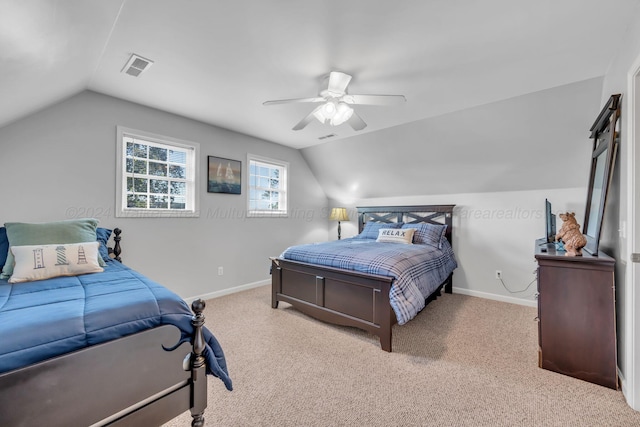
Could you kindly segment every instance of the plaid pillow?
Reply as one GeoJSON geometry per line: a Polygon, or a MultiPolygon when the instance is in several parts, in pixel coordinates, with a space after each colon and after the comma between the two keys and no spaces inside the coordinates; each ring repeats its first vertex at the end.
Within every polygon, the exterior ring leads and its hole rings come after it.
{"type": "Polygon", "coordinates": [[[379,230],[383,228],[401,228],[404,223],[388,223],[370,222],[366,222],[362,232],[354,238],[369,239],[378,239],[379,230]]]}
{"type": "Polygon", "coordinates": [[[419,223],[417,224],[406,224],[402,225],[402,228],[412,228],[416,229],[413,239],[413,244],[427,244],[440,249],[442,248],[442,239],[444,236],[447,226],[443,224],[419,223]]]}

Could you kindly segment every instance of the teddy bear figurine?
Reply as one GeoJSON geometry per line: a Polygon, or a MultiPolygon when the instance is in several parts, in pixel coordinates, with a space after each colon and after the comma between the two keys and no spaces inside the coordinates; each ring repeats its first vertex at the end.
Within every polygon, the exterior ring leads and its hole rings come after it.
{"type": "Polygon", "coordinates": [[[563,222],[562,226],[555,236],[557,241],[562,240],[567,256],[582,256],[582,249],[587,243],[585,236],[580,231],[580,227],[575,218],[575,213],[566,212],[559,215],[563,222]]]}

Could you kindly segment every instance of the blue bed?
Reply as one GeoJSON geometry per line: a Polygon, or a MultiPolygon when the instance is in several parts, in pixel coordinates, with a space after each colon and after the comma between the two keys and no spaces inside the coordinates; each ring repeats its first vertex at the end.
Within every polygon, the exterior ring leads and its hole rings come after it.
{"type": "MultiPolygon", "coordinates": [[[[0,425],[29,425],[41,423],[45,417],[47,425],[130,423],[137,425],[161,424],[190,408],[194,418],[193,425],[203,425],[207,390],[205,373],[218,377],[229,391],[232,386],[222,348],[212,333],[203,326],[204,301],[196,301],[193,305],[195,316],[181,297],[111,257],[119,258],[120,246],[110,258],[105,245],[111,230],[100,229],[95,236],[100,243],[102,272],[12,283],[6,278],[0,280],[0,425]]],[[[6,232],[0,227],[0,252],[6,245],[6,232]]],[[[19,266],[15,261],[14,279],[19,266]]]]}
{"type": "MultiPolygon", "coordinates": [[[[181,332],[181,341],[189,341],[193,331],[191,323],[192,314],[186,303],[174,293],[115,260],[108,260],[103,272],[69,277],[61,277],[11,285],[5,278],[0,280],[0,373],[12,370],[93,345],[109,341],[166,324],[177,326],[181,332]]],[[[223,380],[227,388],[232,389],[222,349],[215,337],[205,327],[204,331],[206,343],[204,355],[207,360],[208,372],[223,380]]]]}
{"type": "Polygon", "coordinates": [[[360,238],[350,238],[341,240],[290,247],[281,254],[282,259],[291,260],[349,270],[370,274],[393,277],[394,281],[389,294],[391,307],[393,308],[398,324],[403,325],[417,315],[425,306],[425,301],[449,276],[457,266],[452,248],[446,239],[442,242],[442,248],[424,244],[380,243],[374,239],[360,238]]]}
{"type": "Polygon", "coordinates": [[[424,205],[420,206],[358,207],[359,233],[357,237],[337,241],[291,247],[272,259],[272,308],[277,308],[280,301],[287,303],[306,314],[329,323],[359,328],[378,336],[382,350],[392,352],[392,327],[395,323],[404,324],[416,315],[429,302],[441,295],[441,290],[451,294],[453,272],[457,266],[452,248],[453,216],[454,205],[424,205]]]}

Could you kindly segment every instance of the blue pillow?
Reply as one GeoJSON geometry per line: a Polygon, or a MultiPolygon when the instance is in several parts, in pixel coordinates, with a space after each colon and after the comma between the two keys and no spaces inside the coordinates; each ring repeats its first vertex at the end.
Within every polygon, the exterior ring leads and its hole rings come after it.
{"type": "Polygon", "coordinates": [[[97,241],[100,243],[99,248],[99,253],[102,258],[105,262],[110,260],[108,249],[108,241],[111,235],[112,230],[104,228],[98,227],[96,230],[97,241]]]}
{"type": "Polygon", "coordinates": [[[378,238],[379,230],[383,228],[401,228],[403,223],[392,223],[370,222],[366,222],[362,232],[354,238],[369,239],[374,239],[374,240],[378,238]]]}
{"type": "Polygon", "coordinates": [[[9,243],[6,232],[6,228],[4,227],[0,227],[0,272],[6,261],[9,248],[9,243]]]}
{"type": "Polygon", "coordinates": [[[447,226],[443,224],[421,223],[415,224],[404,224],[401,228],[415,228],[416,230],[414,234],[413,241],[414,244],[427,244],[440,249],[442,248],[442,239],[444,236],[447,226]]]}

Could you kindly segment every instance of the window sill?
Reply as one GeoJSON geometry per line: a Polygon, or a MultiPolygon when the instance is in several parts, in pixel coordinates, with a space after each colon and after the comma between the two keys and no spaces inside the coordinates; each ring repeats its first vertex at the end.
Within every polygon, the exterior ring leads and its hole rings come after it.
{"type": "Polygon", "coordinates": [[[137,209],[128,209],[126,210],[116,212],[116,217],[131,218],[196,218],[200,216],[200,211],[168,210],[159,210],[137,209]]]}
{"type": "Polygon", "coordinates": [[[288,217],[288,212],[284,211],[248,211],[247,213],[247,217],[252,218],[284,218],[288,217]]]}

